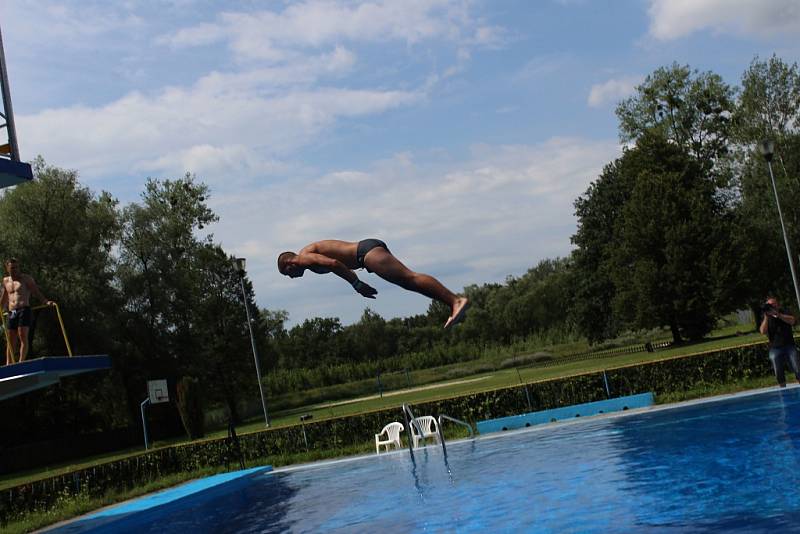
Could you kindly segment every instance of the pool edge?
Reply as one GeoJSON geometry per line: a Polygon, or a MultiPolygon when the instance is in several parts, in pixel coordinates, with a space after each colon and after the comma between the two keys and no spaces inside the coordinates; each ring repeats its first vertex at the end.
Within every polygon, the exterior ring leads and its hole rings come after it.
{"type": "Polygon", "coordinates": [[[272,465],[267,465],[241,470],[226,472],[188,481],[179,485],[114,504],[75,518],[46,527],[36,532],[61,533],[95,533],[132,531],[137,525],[168,513],[181,506],[187,499],[206,501],[235,490],[249,483],[251,478],[272,471],[272,465]]]}

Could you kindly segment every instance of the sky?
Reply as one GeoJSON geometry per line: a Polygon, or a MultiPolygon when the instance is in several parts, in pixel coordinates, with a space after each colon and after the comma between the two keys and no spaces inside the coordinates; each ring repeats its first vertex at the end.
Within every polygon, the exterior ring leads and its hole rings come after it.
{"type": "Polygon", "coordinates": [[[221,219],[208,230],[229,254],[245,257],[259,307],[289,312],[288,327],[313,317],[339,317],[344,325],[358,321],[367,307],[388,319],[427,312],[429,300],[359,270],[359,277],[379,290],[377,300],[365,300],[334,275],[285,278],[276,271],[276,254],[322,239],[381,238],[409,268],[435,276],[453,291],[520,276],[544,259],[568,256],[576,226],[573,204],[609,162],[622,155],[614,109],[651,71],[674,62],[718,74],[735,86],[753,59],[775,55],[792,64],[800,55],[800,2],[793,0],[411,0],[204,1],[4,0],[0,6],[0,20],[21,155],[27,161],[41,154],[49,164],[78,171],[80,182],[95,192],[108,191],[124,204],[139,201],[146,178],[179,178],[189,171],[212,190],[208,203],[221,219]]]}

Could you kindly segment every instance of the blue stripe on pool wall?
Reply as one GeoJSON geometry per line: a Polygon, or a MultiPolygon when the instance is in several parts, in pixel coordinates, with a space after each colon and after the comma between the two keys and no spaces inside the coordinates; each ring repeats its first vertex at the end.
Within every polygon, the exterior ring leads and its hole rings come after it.
{"type": "Polygon", "coordinates": [[[477,427],[480,434],[516,429],[578,417],[582,417],[614,412],[630,409],[647,407],[654,404],[654,396],[652,392],[645,393],[586,403],[494,419],[485,420],[477,422],[477,427]]]}
{"type": "Polygon", "coordinates": [[[47,531],[51,533],[90,533],[94,534],[135,532],[143,525],[153,521],[162,516],[184,508],[188,502],[195,505],[237,490],[250,483],[252,477],[271,471],[273,466],[261,466],[248,469],[218,474],[190,482],[111,507],[82,517],[47,531]]]}

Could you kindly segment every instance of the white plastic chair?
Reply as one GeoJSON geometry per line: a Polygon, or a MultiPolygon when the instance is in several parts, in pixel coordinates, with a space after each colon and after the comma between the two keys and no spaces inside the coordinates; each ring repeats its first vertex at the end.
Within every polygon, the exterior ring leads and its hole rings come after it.
{"type": "Polygon", "coordinates": [[[385,446],[387,452],[390,450],[390,446],[394,445],[397,449],[401,449],[402,447],[400,439],[400,434],[404,429],[403,425],[398,422],[393,422],[386,425],[379,434],[375,434],[376,454],[380,454],[380,446],[385,446]],[[387,439],[381,441],[381,436],[386,434],[387,439]]]}
{"type": "Polygon", "coordinates": [[[424,445],[427,438],[434,438],[437,443],[440,443],[439,439],[437,421],[433,416],[421,416],[414,419],[411,424],[411,431],[414,449],[415,447],[416,449],[421,441],[424,445]]]}

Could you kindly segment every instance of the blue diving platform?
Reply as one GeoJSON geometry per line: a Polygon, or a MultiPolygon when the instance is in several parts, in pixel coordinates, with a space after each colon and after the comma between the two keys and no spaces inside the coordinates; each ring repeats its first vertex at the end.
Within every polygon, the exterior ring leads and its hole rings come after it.
{"type": "Polygon", "coordinates": [[[48,357],[38,358],[0,367],[0,401],[32,391],[59,383],[62,377],[111,368],[111,361],[109,355],[88,355],[90,356],[54,357],[48,357]]]}
{"type": "Polygon", "coordinates": [[[0,157],[0,188],[3,188],[18,185],[21,183],[32,181],[33,177],[31,165],[23,162],[14,161],[0,157]]]}
{"type": "Polygon", "coordinates": [[[517,429],[579,417],[590,416],[650,406],[654,404],[654,396],[652,392],[620,397],[604,400],[574,405],[518,415],[486,420],[477,422],[477,427],[480,434],[517,429]]]}

